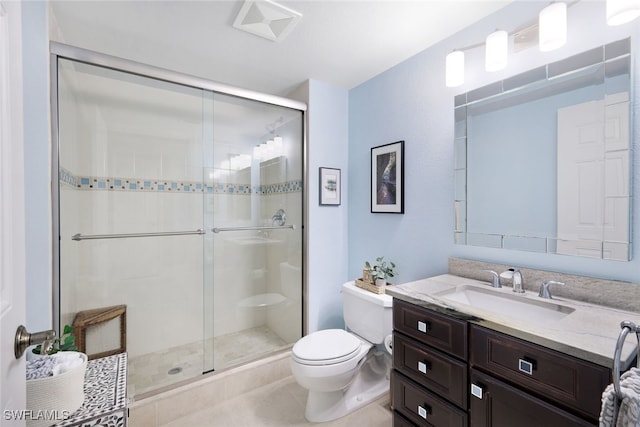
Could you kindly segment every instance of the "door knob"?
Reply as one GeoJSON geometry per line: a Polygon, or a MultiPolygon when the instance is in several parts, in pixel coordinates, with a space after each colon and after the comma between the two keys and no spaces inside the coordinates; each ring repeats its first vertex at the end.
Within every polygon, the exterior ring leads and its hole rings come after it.
{"type": "Polygon", "coordinates": [[[54,339],[56,335],[55,330],[50,330],[33,333],[28,332],[25,326],[21,325],[17,329],[15,338],[14,349],[14,354],[17,360],[23,355],[27,347],[43,343],[54,339]]]}

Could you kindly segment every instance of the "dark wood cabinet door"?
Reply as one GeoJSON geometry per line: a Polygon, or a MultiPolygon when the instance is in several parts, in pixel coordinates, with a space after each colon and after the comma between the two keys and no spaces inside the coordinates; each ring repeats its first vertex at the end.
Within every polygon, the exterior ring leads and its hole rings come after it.
{"type": "Polygon", "coordinates": [[[591,426],[595,425],[588,422],[509,385],[482,373],[476,370],[471,371],[471,387],[478,387],[470,397],[470,407],[469,411],[470,427],[560,427],[591,426]]]}
{"type": "Polygon", "coordinates": [[[609,369],[512,337],[472,324],[470,331],[470,365],[511,383],[516,384],[523,389],[556,404],[562,405],[593,421],[597,421],[601,405],[601,397],[602,393],[611,380],[609,369]]]}
{"type": "Polygon", "coordinates": [[[463,360],[467,360],[467,322],[449,317],[428,309],[396,299],[394,299],[393,316],[394,329],[423,343],[463,360]]]}

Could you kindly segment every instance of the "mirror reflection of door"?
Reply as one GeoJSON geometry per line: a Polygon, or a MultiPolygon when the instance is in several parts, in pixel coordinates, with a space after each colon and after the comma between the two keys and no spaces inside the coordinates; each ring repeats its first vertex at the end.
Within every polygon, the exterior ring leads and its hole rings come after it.
{"type": "Polygon", "coordinates": [[[557,253],[564,254],[623,260],[627,258],[628,215],[629,203],[628,164],[629,134],[628,129],[628,92],[606,96],[605,100],[588,102],[559,109],[558,113],[557,214],[558,238],[557,253]]]}

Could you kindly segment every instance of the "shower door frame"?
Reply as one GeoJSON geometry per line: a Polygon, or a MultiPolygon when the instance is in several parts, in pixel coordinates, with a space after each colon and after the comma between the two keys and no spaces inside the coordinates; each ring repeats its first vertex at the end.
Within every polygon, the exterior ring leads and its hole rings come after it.
{"type": "Polygon", "coordinates": [[[308,292],[307,285],[307,255],[308,229],[304,226],[308,219],[308,194],[307,124],[306,103],[291,99],[241,88],[198,77],[145,64],[61,43],[50,41],[50,82],[52,165],[52,252],[53,256],[52,273],[53,292],[52,296],[53,308],[52,312],[54,329],[60,332],[60,240],[59,155],[58,64],[58,59],[65,59],[163,81],[212,92],[297,110],[302,113],[302,207],[302,323],[302,336],[308,333],[308,310],[306,306],[308,292]]]}

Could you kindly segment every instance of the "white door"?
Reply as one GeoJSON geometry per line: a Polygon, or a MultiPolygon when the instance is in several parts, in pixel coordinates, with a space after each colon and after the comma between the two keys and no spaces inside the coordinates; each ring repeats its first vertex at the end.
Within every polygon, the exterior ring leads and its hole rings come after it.
{"type": "Polygon", "coordinates": [[[23,140],[22,66],[21,3],[13,0],[0,0],[0,335],[0,399],[3,412],[0,419],[0,425],[5,426],[24,425],[24,413],[26,396],[25,363],[25,356],[17,360],[14,355],[14,340],[17,327],[25,322],[25,232],[23,140]]]}

